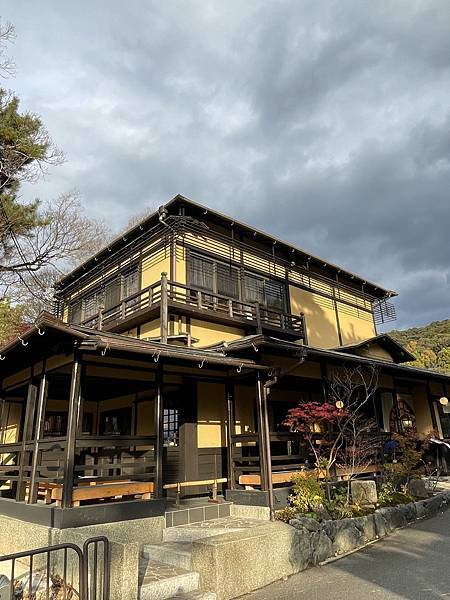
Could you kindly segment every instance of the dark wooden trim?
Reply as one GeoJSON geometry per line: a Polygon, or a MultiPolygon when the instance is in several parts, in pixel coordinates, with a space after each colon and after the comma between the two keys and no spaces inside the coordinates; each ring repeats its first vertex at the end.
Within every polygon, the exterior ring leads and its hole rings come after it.
{"type": "Polygon", "coordinates": [[[433,395],[431,391],[431,389],[430,380],[428,380],[426,384],[427,392],[427,397],[429,406],[429,410],[430,410],[433,429],[437,430],[438,426],[436,417],[436,413],[434,408],[434,404],[433,395]]]}
{"type": "Polygon", "coordinates": [[[32,459],[32,465],[30,479],[30,488],[29,492],[28,503],[36,503],[38,494],[37,471],[40,453],[39,446],[39,441],[43,436],[44,430],[45,412],[48,394],[48,379],[45,370],[45,361],[44,363],[44,367],[40,382],[37,406],[36,423],[34,438],[34,443],[32,459]]]}
{"type": "Polygon", "coordinates": [[[32,378],[28,385],[24,424],[23,423],[22,442],[21,450],[19,456],[19,461],[18,480],[16,494],[16,501],[23,501],[25,498],[25,480],[24,475],[26,464],[29,459],[29,454],[26,450],[27,443],[32,439],[34,419],[36,407],[37,387],[32,378]]]}
{"type": "Polygon", "coordinates": [[[167,273],[163,272],[161,275],[161,291],[160,314],[160,339],[161,343],[167,344],[168,330],[168,290],[167,273]]]}
{"type": "Polygon", "coordinates": [[[62,502],[62,508],[70,508],[72,504],[72,494],[74,479],[74,467],[75,457],[76,437],[78,426],[79,409],[81,400],[81,356],[75,355],[73,364],[71,384],[69,404],[69,409],[67,431],[67,440],[64,458],[64,484],[62,502]]]}
{"type": "Polygon", "coordinates": [[[163,494],[163,464],[164,442],[163,417],[163,365],[161,361],[156,372],[156,393],[154,401],[154,424],[156,436],[155,453],[155,479],[154,492],[155,498],[161,498],[163,494]]]}
{"type": "Polygon", "coordinates": [[[264,393],[263,384],[260,373],[256,372],[256,409],[258,428],[258,443],[260,460],[261,480],[261,489],[267,492],[268,486],[268,457],[266,451],[266,440],[265,431],[266,425],[265,420],[263,402],[264,404],[264,393]]]}
{"type": "Polygon", "coordinates": [[[228,378],[225,385],[225,390],[227,410],[227,461],[229,484],[231,490],[235,489],[236,483],[235,477],[233,455],[232,436],[235,431],[235,400],[234,385],[228,378]]]}

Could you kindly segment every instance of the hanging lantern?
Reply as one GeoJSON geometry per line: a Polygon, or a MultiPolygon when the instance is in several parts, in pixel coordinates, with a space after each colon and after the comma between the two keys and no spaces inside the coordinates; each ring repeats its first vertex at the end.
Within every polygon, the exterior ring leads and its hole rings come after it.
{"type": "Polygon", "coordinates": [[[345,408],[344,407],[344,402],[341,400],[337,400],[335,404],[335,406],[339,409],[345,408]]]}
{"type": "Polygon", "coordinates": [[[449,401],[447,397],[442,397],[439,399],[439,403],[444,406],[448,405],[449,401]]]}

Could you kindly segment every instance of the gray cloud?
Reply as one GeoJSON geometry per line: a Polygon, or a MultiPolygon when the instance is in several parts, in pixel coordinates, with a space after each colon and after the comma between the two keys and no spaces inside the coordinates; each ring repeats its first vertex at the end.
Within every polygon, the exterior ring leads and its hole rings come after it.
{"type": "Polygon", "coordinates": [[[24,192],[47,198],[76,187],[91,214],[104,217],[117,229],[134,213],[159,204],[179,192],[247,221],[399,292],[399,327],[450,317],[450,35],[450,6],[447,0],[393,0],[375,4],[346,0],[317,2],[274,0],[257,0],[220,2],[130,1],[125,5],[117,0],[60,4],[16,1],[2,9],[2,17],[16,23],[18,38],[13,49],[19,72],[12,84],[28,109],[38,112],[67,156],[67,164],[49,173],[45,181],[24,192]]]}

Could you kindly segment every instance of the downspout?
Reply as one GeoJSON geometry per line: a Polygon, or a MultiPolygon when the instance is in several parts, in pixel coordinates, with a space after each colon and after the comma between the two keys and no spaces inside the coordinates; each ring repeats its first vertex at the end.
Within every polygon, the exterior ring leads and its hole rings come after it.
{"type": "Polygon", "coordinates": [[[269,500],[270,520],[275,521],[275,515],[274,498],[272,476],[272,465],[270,441],[270,436],[267,405],[267,399],[272,388],[285,376],[295,370],[305,362],[306,358],[306,351],[297,362],[288,369],[284,370],[285,371],[278,370],[272,378],[269,377],[263,385],[264,397],[264,413],[265,427],[267,434],[265,437],[266,454],[268,459],[268,463],[269,471],[267,481],[268,479],[268,492],[269,500]]]}

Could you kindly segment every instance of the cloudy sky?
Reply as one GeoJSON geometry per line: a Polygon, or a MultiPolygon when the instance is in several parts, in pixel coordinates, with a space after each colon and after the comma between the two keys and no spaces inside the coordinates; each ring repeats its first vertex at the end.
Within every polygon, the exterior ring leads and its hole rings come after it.
{"type": "Polygon", "coordinates": [[[398,328],[450,317],[450,2],[446,0],[369,1],[199,0],[83,0],[73,2],[11,0],[2,4],[0,16],[16,25],[17,38],[11,49],[17,64],[17,77],[7,83],[21,96],[22,107],[39,113],[68,161],[49,172],[45,181],[33,186],[32,194],[48,199],[68,190],[78,189],[90,215],[105,218],[114,229],[122,227],[133,214],[163,203],[178,192],[255,225],[397,292],[398,328]]]}

